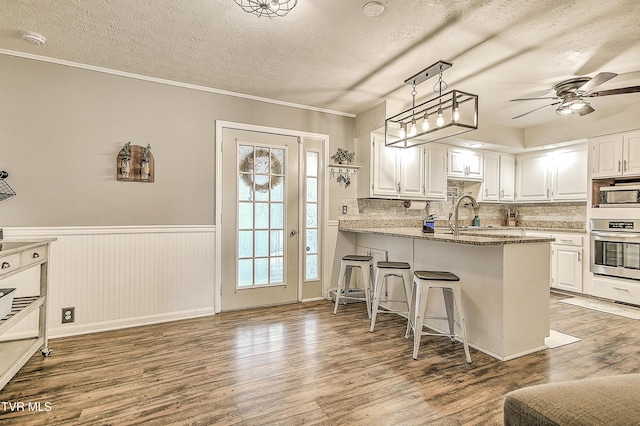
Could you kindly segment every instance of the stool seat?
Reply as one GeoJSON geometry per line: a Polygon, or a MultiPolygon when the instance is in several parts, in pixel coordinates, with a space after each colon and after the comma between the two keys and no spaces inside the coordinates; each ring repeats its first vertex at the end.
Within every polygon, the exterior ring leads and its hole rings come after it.
{"type": "Polygon", "coordinates": [[[346,255],[342,257],[342,260],[349,261],[359,261],[366,262],[370,261],[374,258],[373,257],[368,255],[346,255]]]}
{"type": "Polygon", "coordinates": [[[471,364],[471,359],[468,346],[464,311],[462,301],[462,294],[458,276],[450,272],[444,271],[422,271],[414,271],[414,276],[411,297],[411,305],[405,337],[408,338],[412,330],[414,334],[413,359],[417,359],[421,336],[425,335],[440,336],[448,336],[453,342],[457,336],[462,340],[466,361],[471,364]],[[438,287],[442,292],[446,316],[427,316],[427,301],[429,290],[438,287]],[[429,332],[423,331],[424,321],[428,319],[447,320],[449,332],[429,332]],[[455,333],[455,316],[454,307],[457,312],[460,333],[455,333]]]}
{"type": "Polygon", "coordinates": [[[347,300],[358,301],[364,301],[366,304],[368,318],[371,318],[371,308],[372,296],[371,296],[373,284],[372,280],[373,276],[372,270],[373,266],[373,256],[369,255],[364,255],[350,254],[342,257],[338,279],[338,283],[335,295],[334,315],[337,314],[338,306],[342,298],[346,306],[347,300]],[[364,297],[356,296],[350,292],[350,286],[352,271],[355,268],[361,270],[364,288],[364,297]]]}
{"type": "Polygon", "coordinates": [[[411,268],[410,264],[406,262],[390,261],[378,261],[376,266],[374,292],[370,328],[370,332],[374,331],[375,324],[378,313],[392,313],[404,315],[409,315],[409,304],[411,287],[411,268]],[[390,284],[398,284],[398,281],[388,281],[389,276],[400,280],[401,287],[404,300],[394,300],[388,298],[388,288],[390,284]],[[403,303],[406,308],[398,310],[396,306],[389,305],[389,303],[403,303]],[[383,303],[383,308],[379,308],[381,300],[383,303]],[[385,286],[384,298],[382,289],[385,286]]]}
{"type": "Polygon", "coordinates": [[[450,272],[442,271],[415,271],[414,273],[417,278],[421,280],[446,281],[459,281],[459,277],[454,274],[450,272]]]}
{"type": "Polygon", "coordinates": [[[381,261],[377,262],[377,268],[390,269],[409,269],[412,267],[408,264],[410,263],[402,262],[394,262],[384,261],[381,261]]]}

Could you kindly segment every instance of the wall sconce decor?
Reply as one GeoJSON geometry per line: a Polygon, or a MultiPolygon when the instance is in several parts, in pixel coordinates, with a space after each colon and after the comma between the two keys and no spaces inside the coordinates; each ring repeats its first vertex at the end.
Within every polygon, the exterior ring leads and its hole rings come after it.
{"type": "Polygon", "coordinates": [[[351,175],[356,175],[360,166],[352,165],[350,163],[354,160],[355,154],[339,147],[336,153],[330,158],[336,163],[328,165],[331,178],[337,177],[337,182],[341,185],[344,183],[346,189],[351,183],[351,175]]]}
{"type": "Polygon", "coordinates": [[[155,175],[154,166],[154,158],[149,143],[146,148],[138,145],[132,145],[128,141],[119,153],[117,159],[117,181],[124,181],[149,182],[154,182],[155,175]]]}
{"type": "Polygon", "coordinates": [[[451,67],[451,63],[440,61],[406,80],[405,84],[412,84],[412,108],[385,120],[385,145],[401,148],[407,148],[432,142],[477,129],[478,125],[478,96],[457,90],[453,90],[443,93],[448,87],[442,77],[443,71],[451,67]],[[415,104],[416,93],[416,85],[437,75],[438,79],[433,88],[437,96],[418,105],[415,104]]]}

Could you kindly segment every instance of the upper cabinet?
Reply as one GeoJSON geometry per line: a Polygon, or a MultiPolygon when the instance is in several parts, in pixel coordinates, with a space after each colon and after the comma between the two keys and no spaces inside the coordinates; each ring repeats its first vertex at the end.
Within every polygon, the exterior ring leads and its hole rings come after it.
{"type": "Polygon", "coordinates": [[[516,166],[516,202],[551,201],[585,201],[587,197],[587,147],[585,143],[566,149],[530,154],[525,154],[518,156],[516,166]]]}
{"type": "Polygon", "coordinates": [[[447,155],[448,147],[444,145],[440,145],[435,143],[426,144],[425,151],[426,166],[425,169],[425,198],[429,200],[447,200],[447,155]]]}
{"type": "Polygon", "coordinates": [[[364,197],[395,198],[418,200],[445,200],[447,183],[446,168],[447,148],[441,145],[433,144],[428,144],[424,147],[417,147],[404,149],[385,146],[383,135],[373,134],[371,144],[370,175],[370,192],[366,195],[359,189],[359,196],[364,197]]]}
{"type": "Polygon", "coordinates": [[[448,153],[448,175],[449,179],[468,180],[482,180],[484,167],[483,160],[483,153],[459,148],[449,148],[448,153]]]}
{"type": "Polygon", "coordinates": [[[635,175],[640,175],[640,131],[632,131],[623,133],[603,136],[590,139],[590,144],[592,151],[592,173],[594,178],[609,177],[615,177],[635,175]]]}
{"type": "Polygon", "coordinates": [[[515,156],[508,154],[503,154],[492,152],[484,152],[484,172],[483,187],[481,193],[481,202],[513,202],[515,199],[515,156]]]}

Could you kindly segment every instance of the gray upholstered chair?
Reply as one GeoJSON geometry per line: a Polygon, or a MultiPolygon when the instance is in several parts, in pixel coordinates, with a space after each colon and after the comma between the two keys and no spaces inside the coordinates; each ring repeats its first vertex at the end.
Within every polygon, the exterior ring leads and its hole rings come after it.
{"type": "Polygon", "coordinates": [[[614,376],[593,378],[532,386],[512,391],[505,396],[504,405],[504,426],[591,425],[605,425],[609,426],[626,425],[640,425],[640,374],[628,374],[614,376]]]}

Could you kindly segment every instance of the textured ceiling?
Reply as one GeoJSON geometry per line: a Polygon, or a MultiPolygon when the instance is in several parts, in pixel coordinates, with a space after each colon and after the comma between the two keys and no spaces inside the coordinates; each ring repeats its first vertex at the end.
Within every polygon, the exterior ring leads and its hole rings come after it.
{"type": "MultiPolygon", "coordinates": [[[[593,76],[602,70],[621,74],[599,88],[606,89],[640,84],[640,0],[386,0],[386,9],[379,17],[365,17],[361,11],[366,0],[299,0],[295,9],[285,18],[267,19],[245,13],[231,0],[4,0],[0,8],[0,49],[31,54],[336,111],[357,114],[386,99],[409,103],[411,88],[402,81],[441,59],[455,64],[443,76],[450,87],[479,94],[481,119],[512,127],[527,128],[560,119],[551,106],[513,121],[511,117],[546,104],[542,101],[508,102],[515,97],[548,95],[555,82],[578,76],[593,76]],[[46,46],[36,47],[20,40],[20,31],[35,31],[47,37],[46,46]]],[[[640,101],[640,93],[591,99],[596,111],[640,101]]],[[[428,80],[417,87],[418,100],[433,96],[433,80],[428,80]]]]}

